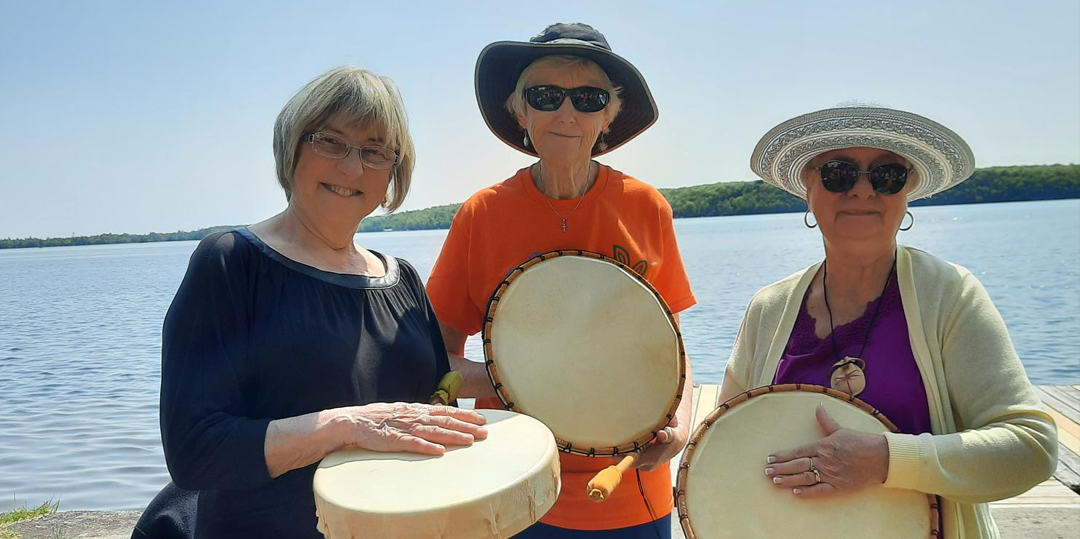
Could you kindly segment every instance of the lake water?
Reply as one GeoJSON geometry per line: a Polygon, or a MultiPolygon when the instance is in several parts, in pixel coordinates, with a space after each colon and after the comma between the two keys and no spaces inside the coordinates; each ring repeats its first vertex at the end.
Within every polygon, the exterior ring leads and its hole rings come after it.
{"type": "MultiPolygon", "coordinates": [[[[160,333],[163,316],[181,280],[196,242],[176,242],[0,251],[0,511],[53,499],[64,509],[141,509],[168,480],[159,437],[157,410],[160,370],[160,333]]],[[[900,241],[969,268],[984,284],[1004,318],[1031,380],[1037,384],[1080,384],[1080,200],[913,208],[917,220],[913,229],[899,234],[900,241]]],[[[684,338],[697,383],[719,383],[732,342],[748,299],[757,289],[821,259],[820,233],[803,227],[801,213],[675,220],[675,229],[699,304],[682,315],[684,338]]],[[[407,259],[426,277],[445,236],[445,230],[359,234],[356,239],[364,246],[407,259]]],[[[467,355],[475,359],[483,357],[475,339],[467,344],[467,355]]]]}

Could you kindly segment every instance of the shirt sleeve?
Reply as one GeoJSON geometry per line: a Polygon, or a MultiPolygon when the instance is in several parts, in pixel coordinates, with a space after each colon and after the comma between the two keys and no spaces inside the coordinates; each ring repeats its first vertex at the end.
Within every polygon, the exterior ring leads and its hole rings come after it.
{"type": "Polygon", "coordinates": [[[192,255],[187,272],[166,316],[163,329],[160,422],[166,462],[174,483],[186,490],[224,489],[254,486],[271,480],[265,463],[264,442],[269,420],[245,417],[245,380],[250,380],[247,365],[247,344],[250,305],[245,263],[236,233],[226,233],[205,238],[192,255]]]}
{"type": "Polygon", "coordinates": [[[678,313],[696,304],[696,299],[692,292],[689,280],[685,270],[675,235],[673,221],[673,214],[670,206],[664,198],[657,191],[658,219],[658,224],[661,236],[662,248],[662,260],[658,271],[651,281],[663,298],[673,313],[678,313]]]}
{"type": "Polygon", "coordinates": [[[941,355],[953,414],[957,421],[957,433],[938,435],[886,434],[890,454],[889,471],[885,486],[912,489],[938,495],[962,503],[988,502],[1018,495],[1049,477],[1056,466],[1058,445],[1055,423],[1044,410],[1025,373],[1002,318],[981,283],[971,274],[966,273],[952,315],[944,318],[941,341],[941,355]]]}
{"type": "Polygon", "coordinates": [[[427,292],[438,319],[464,335],[472,335],[480,331],[483,321],[483,313],[473,302],[470,295],[470,285],[478,276],[471,273],[472,244],[473,212],[471,203],[466,201],[456,214],[441,251],[434,265],[427,284],[427,292]]]}
{"type": "Polygon", "coordinates": [[[436,381],[440,382],[443,375],[451,370],[445,344],[439,326],[439,322],[429,297],[418,274],[411,264],[399,259],[399,262],[405,269],[409,283],[416,296],[418,306],[425,313],[432,346],[436,360],[436,381]]]}

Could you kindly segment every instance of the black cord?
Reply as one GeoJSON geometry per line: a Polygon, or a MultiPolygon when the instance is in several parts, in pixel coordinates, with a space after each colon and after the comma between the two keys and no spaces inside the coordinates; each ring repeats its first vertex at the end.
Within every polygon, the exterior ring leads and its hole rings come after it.
{"type": "MultiPolygon", "coordinates": [[[[896,259],[894,258],[890,271],[885,281],[885,284],[879,297],[877,305],[871,319],[861,348],[859,354],[855,357],[866,360],[863,357],[873,327],[883,302],[883,297],[891,280],[896,267],[896,259]]],[[[827,290],[827,258],[823,263],[823,294],[830,321],[831,339],[835,359],[839,362],[840,358],[836,343],[835,330],[831,309],[828,301],[827,290]]]]}
{"type": "Polygon", "coordinates": [[[645,504],[647,510],[650,516],[651,522],[658,539],[662,539],[662,535],[659,529],[659,525],[657,523],[657,518],[644,492],[643,485],[642,485],[640,469],[635,469],[637,482],[640,494],[645,504]]]}

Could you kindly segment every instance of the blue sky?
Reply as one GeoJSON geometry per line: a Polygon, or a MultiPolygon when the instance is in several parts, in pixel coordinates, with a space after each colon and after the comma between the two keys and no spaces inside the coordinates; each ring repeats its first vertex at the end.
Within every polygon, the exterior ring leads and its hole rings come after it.
{"type": "Polygon", "coordinates": [[[352,63],[392,77],[402,89],[419,155],[413,190],[403,210],[461,201],[477,189],[505,179],[530,160],[499,142],[485,127],[474,100],[472,76],[477,54],[488,42],[527,39],[554,21],[584,21],[603,31],[616,52],[631,60],[647,78],[660,110],[660,119],[647,133],[600,160],[657,186],[668,187],[754,179],[747,163],[754,144],[765,131],[786,118],[859,97],[932,117],[967,138],[980,166],[1080,162],[1080,3],[1074,1],[1000,1],[638,2],[634,1],[548,2],[72,2],[0,0],[0,238],[120,232],[140,233],[257,222],[281,210],[286,202],[274,178],[270,129],[282,105],[302,84],[331,67],[352,63]]]}

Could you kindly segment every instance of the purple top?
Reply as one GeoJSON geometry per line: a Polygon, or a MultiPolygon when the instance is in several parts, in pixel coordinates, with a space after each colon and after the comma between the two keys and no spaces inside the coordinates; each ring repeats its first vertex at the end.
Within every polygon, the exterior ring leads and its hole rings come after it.
{"type": "MultiPolygon", "coordinates": [[[[896,425],[901,433],[918,434],[932,431],[926,391],[910,345],[909,335],[896,275],[894,271],[882,296],[870,303],[861,317],[851,322],[834,328],[840,358],[847,356],[861,357],[866,363],[865,373],[866,387],[858,397],[879,410],[896,425]],[[879,301],[883,301],[863,356],[858,356],[867,332],[871,317],[879,301]]],[[[836,361],[830,336],[818,340],[815,331],[815,320],[807,313],[805,296],[773,383],[803,383],[830,386],[831,367],[836,361]]]]}

